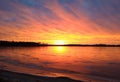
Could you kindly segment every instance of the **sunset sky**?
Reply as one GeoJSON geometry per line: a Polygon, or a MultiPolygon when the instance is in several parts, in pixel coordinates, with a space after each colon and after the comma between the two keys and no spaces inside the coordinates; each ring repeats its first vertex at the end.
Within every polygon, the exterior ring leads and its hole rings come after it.
{"type": "Polygon", "coordinates": [[[113,44],[120,44],[120,0],[0,0],[0,40],[17,41],[29,41],[42,42],[46,43],[53,44],[57,41],[64,41],[65,43],[80,44],[94,44],[98,43],[113,44]]]}

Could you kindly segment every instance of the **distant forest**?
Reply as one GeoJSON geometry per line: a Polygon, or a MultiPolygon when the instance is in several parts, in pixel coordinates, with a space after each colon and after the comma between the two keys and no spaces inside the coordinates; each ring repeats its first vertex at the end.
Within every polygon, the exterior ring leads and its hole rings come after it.
{"type": "Polygon", "coordinates": [[[48,44],[34,42],[21,42],[9,41],[0,41],[0,46],[27,46],[25,47],[30,46],[43,46],[48,44]]]}
{"type": "Polygon", "coordinates": [[[15,47],[13,46],[18,47],[16,46],[21,47],[28,47],[41,46],[82,46],[87,47],[91,46],[96,47],[120,47],[120,44],[116,45],[110,44],[71,44],[59,45],[51,44],[47,44],[39,42],[23,42],[19,41],[21,42],[11,41],[0,41],[0,47],[13,47],[11,46],[15,47]]]}

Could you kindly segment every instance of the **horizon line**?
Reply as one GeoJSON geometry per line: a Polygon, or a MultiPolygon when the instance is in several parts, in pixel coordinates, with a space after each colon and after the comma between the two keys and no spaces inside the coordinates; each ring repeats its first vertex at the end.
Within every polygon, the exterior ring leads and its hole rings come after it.
{"type": "Polygon", "coordinates": [[[0,41],[0,46],[109,46],[113,47],[111,46],[115,47],[113,46],[118,47],[116,46],[120,47],[120,44],[100,44],[102,43],[94,44],[48,44],[40,42],[33,42],[19,41],[7,41],[3,40],[5,41],[1,40],[0,41]]]}

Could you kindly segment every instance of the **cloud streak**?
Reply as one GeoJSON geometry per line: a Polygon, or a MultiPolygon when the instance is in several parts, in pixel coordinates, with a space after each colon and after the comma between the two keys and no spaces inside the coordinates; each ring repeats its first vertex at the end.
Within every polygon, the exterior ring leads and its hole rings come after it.
{"type": "Polygon", "coordinates": [[[51,40],[55,40],[59,39],[68,40],[68,39],[73,41],[73,43],[108,43],[120,43],[120,25],[119,21],[120,17],[120,8],[119,4],[120,2],[119,0],[113,1],[115,0],[104,1],[106,0],[92,0],[94,1],[86,0],[51,0],[53,1],[47,0],[11,0],[13,1],[7,0],[3,0],[5,1],[0,1],[0,39],[5,40],[27,41],[41,41],[50,43],[51,40]],[[109,40],[113,41],[109,42],[109,40]]]}

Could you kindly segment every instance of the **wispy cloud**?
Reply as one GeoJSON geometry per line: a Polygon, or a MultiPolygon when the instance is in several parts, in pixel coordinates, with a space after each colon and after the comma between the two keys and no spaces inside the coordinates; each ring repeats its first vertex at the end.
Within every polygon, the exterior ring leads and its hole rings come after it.
{"type": "Polygon", "coordinates": [[[3,0],[1,1],[0,2],[0,39],[9,40],[15,40],[34,41],[46,41],[58,39],[68,39],[73,40],[84,42],[93,42],[95,43],[99,41],[99,43],[105,43],[109,41],[109,40],[113,40],[109,43],[119,43],[120,39],[120,25],[119,21],[120,17],[120,5],[119,7],[120,2],[119,0],[113,1],[115,0],[92,0],[94,1],[88,0],[39,0],[3,0]]]}

